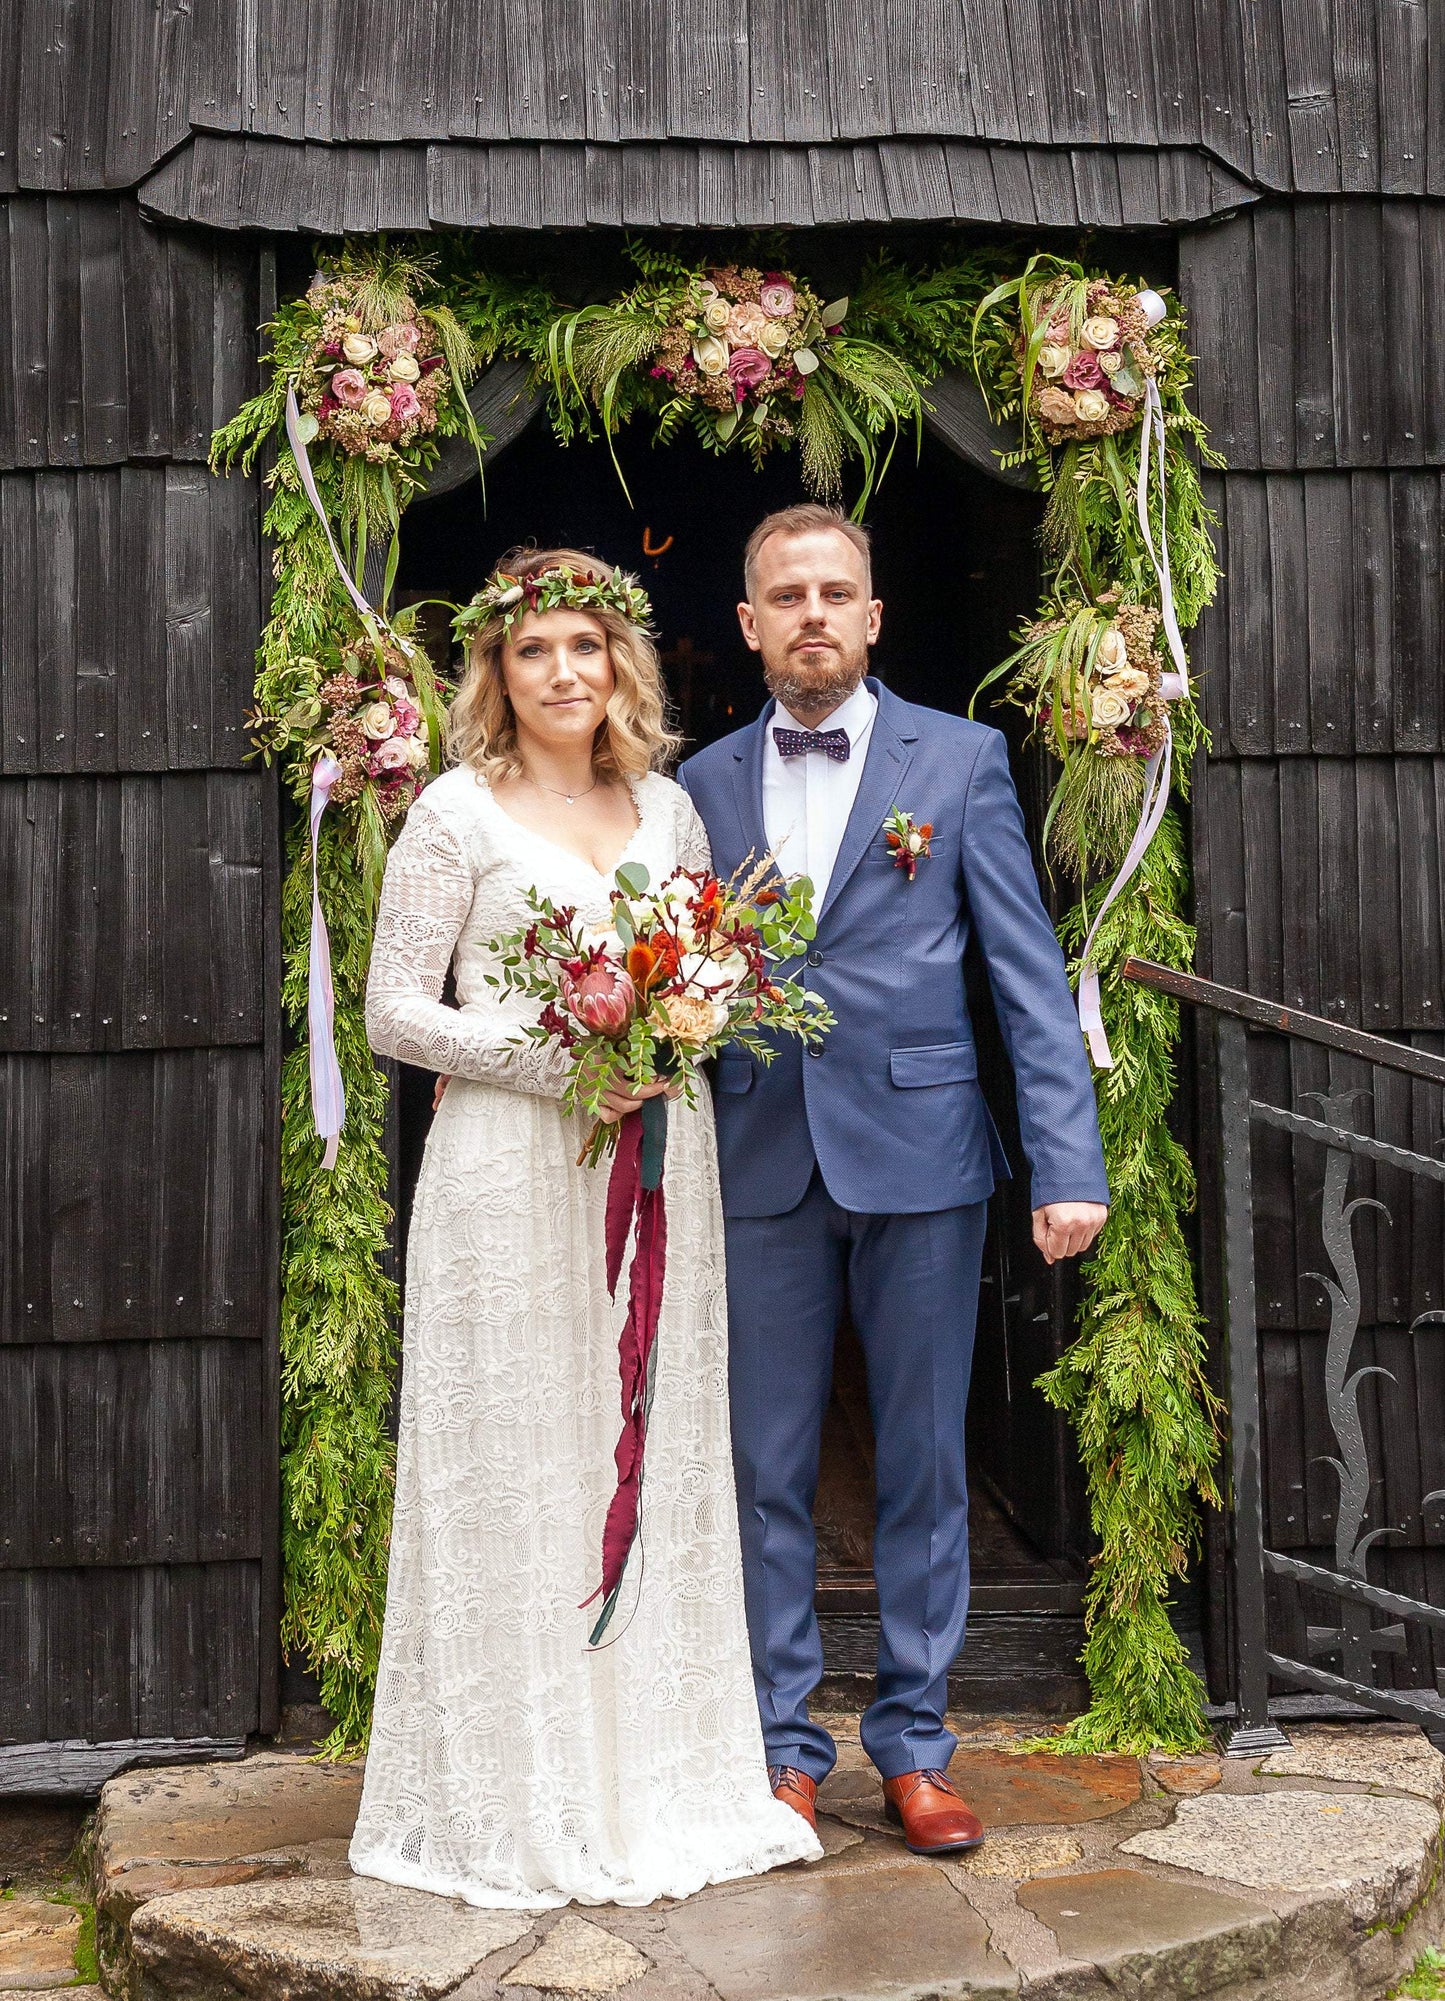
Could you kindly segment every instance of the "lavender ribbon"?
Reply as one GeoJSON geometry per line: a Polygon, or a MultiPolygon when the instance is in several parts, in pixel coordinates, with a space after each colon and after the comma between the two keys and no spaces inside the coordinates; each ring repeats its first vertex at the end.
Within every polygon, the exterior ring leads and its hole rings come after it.
{"type": "Polygon", "coordinates": [[[317,1135],[326,1143],[321,1167],[329,1172],[335,1165],[345,1114],[345,1094],[335,1042],[334,1021],[335,1004],[328,933],[319,895],[318,853],[320,824],[342,766],[329,752],[321,751],[312,770],[309,811],[312,858],[312,902],[308,978],[308,1045],[313,1121],[317,1135]]]}
{"type": "Polygon", "coordinates": [[[369,626],[374,624],[376,615],[343,563],[329,520],[322,503],[311,466],[306,443],[299,433],[300,414],[293,383],[288,383],[285,407],[285,428],[304,491],[323,529],[338,575],[357,609],[369,626]]]}
{"type": "MultiPolygon", "coordinates": [[[[1162,675],[1160,690],[1166,702],[1188,697],[1190,687],[1186,655],[1173,601],[1166,519],[1166,440],[1162,402],[1156,379],[1147,380],[1142,423],[1136,505],[1143,539],[1158,581],[1162,621],[1174,670],[1162,675]],[[1155,543],[1148,505],[1149,473],[1156,458],[1161,512],[1159,542],[1155,543]]],[[[1133,877],[1158,830],[1168,806],[1172,763],[1172,734],[1166,721],[1164,742],[1147,762],[1139,822],[1119,869],[1094,918],[1083,947],[1078,992],[1078,1016],[1096,1068],[1112,1069],[1112,1054],[1102,1020],[1100,978],[1093,952],[1105,915],[1133,877]]],[[[1168,310],[1163,299],[1151,290],[1137,295],[1151,326],[1158,323],[1168,310]]]]}

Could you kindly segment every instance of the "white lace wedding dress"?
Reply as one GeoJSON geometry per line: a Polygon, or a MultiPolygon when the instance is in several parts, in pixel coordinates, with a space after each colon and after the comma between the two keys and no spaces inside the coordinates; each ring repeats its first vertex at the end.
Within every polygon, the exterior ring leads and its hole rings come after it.
{"type": "MultiPolygon", "coordinates": [[[[379,1684],[351,1865],[359,1873],[492,1907],[547,1908],[569,1901],[639,1905],[820,1853],[807,1825],[769,1790],[749,1662],[729,1443],[722,1227],[710,1106],[671,1107],[665,1178],[669,1247],[638,1539],[610,1631],[596,1652],[586,1646],[596,1608],[578,1609],[596,1586],[621,1416],[617,1342],[625,1307],[625,1274],[615,1306],[605,1293],[603,1215],[608,1171],[575,1165],[585,1122],[561,1112],[562,1063],[550,1048],[515,1042],[529,1005],[486,986],[487,940],[526,924],[528,887],[601,922],[611,879],[508,817],[479,776],[464,767],[435,780],[412,808],[386,869],[367,997],[368,1037],[378,1051],[452,1075],[426,1146],[409,1235],[397,1484],[379,1684]],[[448,964],[455,964],[459,1008],[439,1001],[448,964]]],[[[640,824],[625,853],[660,881],[676,866],[706,863],[706,837],[692,804],[673,782],[651,775],[634,788],[640,824]]]]}

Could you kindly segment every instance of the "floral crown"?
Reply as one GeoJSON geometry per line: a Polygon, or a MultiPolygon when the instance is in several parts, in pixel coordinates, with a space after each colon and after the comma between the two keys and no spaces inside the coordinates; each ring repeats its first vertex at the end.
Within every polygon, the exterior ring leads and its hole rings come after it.
{"type": "Polygon", "coordinates": [[[638,627],[647,624],[652,614],[651,602],[635,577],[619,570],[609,577],[593,571],[556,566],[520,578],[498,570],[453,621],[453,631],[463,643],[479,628],[500,614],[506,633],[526,611],[544,612],[559,608],[614,611],[638,627]]]}

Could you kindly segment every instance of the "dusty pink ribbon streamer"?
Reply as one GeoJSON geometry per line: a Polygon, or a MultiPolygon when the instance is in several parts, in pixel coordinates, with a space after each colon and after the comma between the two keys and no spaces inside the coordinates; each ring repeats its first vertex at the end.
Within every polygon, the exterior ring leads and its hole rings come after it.
{"type": "MultiPolygon", "coordinates": [[[[318,860],[319,828],[335,782],[343,767],[330,753],[322,751],[313,766],[309,806],[312,859],[312,901],[308,979],[308,1046],[313,1123],[318,1136],[324,1141],[323,1171],[334,1169],[345,1115],[345,1094],[335,1042],[335,1007],[329,937],[319,893],[318,860]]],[[[304,492],[322,527],[338,574],[353,602],[368,625],[374,625],[376,615],[344,565],[317,488],[306,445],[299,428],[300,415],[293,384],[287,384],[285,426],[304,492]]]]}
{"type": "Polygon", "coordinates": [[[312,863],[312,901],[308,979],[308,1048],[313,1121],[317,1135],[326,1143],[321,1167],[328,1172],[335,1166],[345,1114],[345,1093],[335,1042],[334,1015],[335,1010],[329,938],[319,894],[318,849],[320,824],[336,779],[341,775],[342,766],[329,752],[321,751],[312,770],[309,810],[312,863]]]}
{"type": "MultiPolygon", "coordinates": [[[[1173,601],[1166,519],[1166,441],[1162,400],[1155,378],[1147,380],[1142,422],[1136,504],[1142,534],[1158,583],[1162,621],[1174,671],[1163,674],[1160,691],[1167,702],[1189,695],[1187,659],[1173,601]],[[1161,516],[1157,546],[1149,513],[1148,490],[1151,462],[1157,458],[1161,516]]],[[[1164,742],[1147,762],[1139,822],[1123,861],[1096,913],[1083,946],[1077,1001],[1080,1023],[1096,1068],[1112,1069],[1113,1058],[1102,1019],[1100,978],[1093,954],[1103,920],[1140,865],[1167,812],[1172,768],[1172,733],[1166,720],[1164,742]]],[[[1156,292],[1145,291],[1137,295],[1151,325],[1157,324],[1168,308],[1156,292]]]]}

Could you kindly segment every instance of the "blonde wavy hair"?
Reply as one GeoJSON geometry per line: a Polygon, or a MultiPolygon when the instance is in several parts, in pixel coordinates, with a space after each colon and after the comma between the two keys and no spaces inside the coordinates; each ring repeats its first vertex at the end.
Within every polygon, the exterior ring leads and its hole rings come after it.
{"type": "MultiPolygon", "coordinates": [[[[667,766],[682,740],[671,728],[670,706],[652,633],[610,609],[588,607],[588,614],[604,632],[616,682],[594,742],[593,767],[599,778],[624,781],[667,766]]],[[[516,723],[503,674],[503,656],[508,635],[500,612],[470,635],[463,681],[447,715],[447,743],[452,760],[478,769],[489,781],[519,775],[523,769],[517,746],[516,723]]],[[[612,577],[614,567],[571,548],[547,549],[517,548],[502,558],[497,570],[521,581],[549,569],[563,568],[612,577]]]]}

